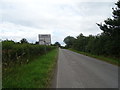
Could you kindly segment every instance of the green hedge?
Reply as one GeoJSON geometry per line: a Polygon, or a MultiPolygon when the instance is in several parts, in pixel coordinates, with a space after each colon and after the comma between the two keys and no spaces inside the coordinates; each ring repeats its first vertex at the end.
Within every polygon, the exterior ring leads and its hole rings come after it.
{"type": "Polygon", "coordinates": [[[30,61],[35,57],[42,55],[56,48],[57,47],[51,46],[38,45],[30,44],[26,44],[16,43],[12,41],[2,41],[2,58],[3,66],[9,66],[17,63],[18,64],[28,63],[30,61]]]}

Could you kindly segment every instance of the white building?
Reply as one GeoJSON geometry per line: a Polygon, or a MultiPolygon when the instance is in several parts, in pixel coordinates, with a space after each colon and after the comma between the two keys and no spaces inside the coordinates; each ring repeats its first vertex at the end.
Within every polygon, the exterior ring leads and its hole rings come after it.
{"type": "Polygon", "coordinates": [[[51,35],[49,34],[40,34],[38,35],[39,39],[39,44],[42,45],[51,45],[51,35]]]}

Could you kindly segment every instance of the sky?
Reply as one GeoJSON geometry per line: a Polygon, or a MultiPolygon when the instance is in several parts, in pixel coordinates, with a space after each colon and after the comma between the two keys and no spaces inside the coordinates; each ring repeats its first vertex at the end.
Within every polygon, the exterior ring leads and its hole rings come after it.
{"type": "Polygon", "coordinates": [[[111,19],[112,15],[112,8],[115,7],[115,2],[117,2],[117,0],[0,0],[0,39],[4,40],[8,39],[9,40],[13,40],[17,42],[21,40],[22,38],[26,38],[29,42],[34,43],[37,41],[38,41],[38,34],[51,34],[52,38],[52,43],[54,43],[57,41],[61,43],[61,45],[65,45],[63,41],[66,36],[72,36],[76,37],[77,36],[81,33],[86,36],[91,35],[91,34],[94,35],[100,34],[102,32],[96,24],[96,23],[100,23],[104,21],[106,19],[110,17],[111,19]]]}

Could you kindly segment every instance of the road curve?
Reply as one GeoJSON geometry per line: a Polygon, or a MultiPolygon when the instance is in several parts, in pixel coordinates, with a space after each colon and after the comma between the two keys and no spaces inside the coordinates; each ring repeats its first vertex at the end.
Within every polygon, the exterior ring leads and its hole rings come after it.
{"type": "Polygon", "coordinates": [[[118,67],[111,64],[105,63],[107,62],[102,61],[86,56],[73,52],[68,50],[62,49],[59,50],[58,65],[57,69],[56,84],[56,88],[118,88],[118,67]]]}

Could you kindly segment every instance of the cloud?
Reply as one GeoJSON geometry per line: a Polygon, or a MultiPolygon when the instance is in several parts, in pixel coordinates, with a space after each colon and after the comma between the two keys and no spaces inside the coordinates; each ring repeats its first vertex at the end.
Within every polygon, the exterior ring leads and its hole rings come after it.
{"type": "Polygon", "coordinates": [[[118,0],[100,0],[102,1],[96,0],[1,0],[0,3],[0,13],[2,20],[0,20],[0,35],[2,38],[3,39],[11,39],[17,41],[18,41],[23,38],[23,37],[28,39],[30,42],[34,42],[38,40],[38,34],[43,33],[48,33],[52,34],[52,43],[55,43],[53,42],[58,41],[63,44],[63,40],[67,35],[76,36],[82,33],[85,35],[93,34],[94,35],[95,35],[102,32],[101,31],[96,24],[98,22],[102,22],[107,18],[112,16],[112,10],[111,8],[115,6],[114,3],[118,0]]]}
{"type": "Polygon", "coordinates": [[[33,42],[37,41],[38,39],[38,34],[42,34],[43,33],[50,34],[48,33],[52,34],[54,32],[52,30],[50,31],[44,29],[40,29],[29,27],[18,25],[11,23],[5,23],[7,22],[0,24],[1,30],[0,31],[0,35],[4,41],[6,39],[12,40],[19,41],[23,38],[26,38],[28,41],[33,42]]]}

